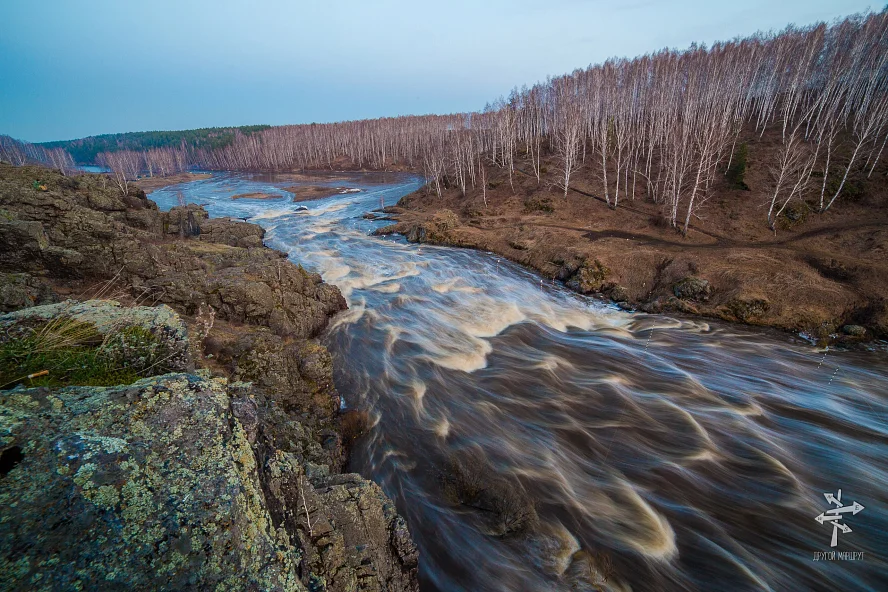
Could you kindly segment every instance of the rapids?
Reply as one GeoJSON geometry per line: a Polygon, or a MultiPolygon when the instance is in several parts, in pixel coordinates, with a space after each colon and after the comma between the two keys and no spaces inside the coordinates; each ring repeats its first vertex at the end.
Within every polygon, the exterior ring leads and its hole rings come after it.
{"type": "Polygon", "coordinates": [[[363,214],[419,188],[419,178],[395,174],[353,175],[326,184],[362,188],[360,192],[305,203],[308,212],[297,212],[282,187],[295,184],[270,175],[218,174],[212,178],[157,190],[149,196],[165,209],[175,205],[180,190],[189,202],[204,204],[212,216],[248,217],[267,229],[266,242],[340,287],[351,308],[334,319],[323,338],[335,358],[337,384],[347,407],[369,410],[374,426],[354,450],[350,468],[378,482],[405,516],[419,548],[421,588],[426,591],[575,590],[761,590],[887,590],[888,582],[888,358],[884,352],[824,350],[791,335],[702,320],[630,313],[576,294],[488,253],[407,243],[401,238],[369,236],[370,231],[389,222],[364,219],[363,214]],[[459,501],[446,486],[447,466],[457,452],[484,459],[483,471],[534,502],[535,525],[526,533],[505,535],[491,526],[490,512],[459,501]],[[838,534],[838,547],[830,548],[833,527],[814,518],[830,507],[823,494],[841,489],[843,504],[861,503],[866,509],[843,517],[851,532],[838,534]],[[233,193],[280,193],[282,200],[230,200],[233,193]],[[814,560],[818,552],[838,551],[834,560],[814,560]]]}

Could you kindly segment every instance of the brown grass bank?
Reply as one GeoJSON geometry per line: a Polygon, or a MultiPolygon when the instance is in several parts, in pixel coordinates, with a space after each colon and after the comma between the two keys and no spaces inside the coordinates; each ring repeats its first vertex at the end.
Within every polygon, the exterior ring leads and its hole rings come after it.
{"type": "Polygon", "coordinates": [[[531,165],[519,157],[511,183],[506,170],[488,164],[486,188],[479,183],[464,194],[446,180],[440,197],[430,187],[404,197],[395,209],[399,222],[381,231],[403,233],[410,240],[489,250],[536,270],[548,280],[561,281],[579,292],[601,294],[626,307],[652,312],[680,312],[809,334],[821,340],[855,341],[888,336],[888,166],[883,160],[869,179],[863,174],[853,175],[834,207],[821,215],[815,211],[820,188],[816,181],[808,201],[797,200],[780,218],[775,232],[769,231],[766,216],[771,187],[769,168],[778,147],[779,135],[767,134],[763,138],[749,137],[744,190],[721,175],[684,237],[666,221],[662,207],[648,199],[642,178],[631,184],[616,210],[604,203],[602,182],[594,164],[588,163],[572,176],[568,194],[555,185],[557,159],[543,159],[541,181],[531,174],[531,165]]]}

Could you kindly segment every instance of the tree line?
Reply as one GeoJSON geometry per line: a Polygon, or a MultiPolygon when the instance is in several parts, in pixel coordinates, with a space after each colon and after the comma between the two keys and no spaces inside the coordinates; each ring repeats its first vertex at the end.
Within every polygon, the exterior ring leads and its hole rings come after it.
{"type": "Polygon", "coordinates": [[[194,148],[201,147],[211,149],[219,148],[228,144],[233,140],[236,133],[247,135],[268,129],[268,125],[246,126],[222,128],[204,128],[176,131],[155,131],[106,134],[65,141],[44,142],[38,145],[48,149],[62,148],[68,151],[76,162],[82,164],[96,163],[99,153],[129,150],[141,152],[156,148],[175,148],[185,145],[194,148]]]}

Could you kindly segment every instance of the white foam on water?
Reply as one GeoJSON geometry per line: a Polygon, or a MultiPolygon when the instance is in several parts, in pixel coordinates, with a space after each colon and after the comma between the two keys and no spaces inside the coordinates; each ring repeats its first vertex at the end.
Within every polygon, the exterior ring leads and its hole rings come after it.
{"type": "Polygon", "coordinates": [[[351,268],[347,265],[343,263],[333,263],[325,269],[322,274],[324,281],[335,284],[339,280],[347,276],[351,272],[351,268]]]}
{"type": "Polygon", "coordinates": [[[374,291],[391,294],[399,292],[401,289],[401,284],[395,282],[373,286],[369,287],[374,291]]]}
{"type": "Polygon", "coordinates": [[[257,220],[265,220],[279,218],[297,213],[291,208],[270,208],[268,209],[261,209],[250,217],[250,221],[257,220]]]}
{"type": "Polygon", "coordinates": [[[334,316],[329,326],[330,331],[342,326],[356,323],[365,315],[366,309],[366,303],[362,300],[358,302],[349,304],[349,309],[341,312],[334,316]]]}
{"type": "Polygon", "coordinates": [[[632,505],[631,510],[626,517],[632,524],[623,529],[618,528],[613,534],[627,544],[631,546],[647,557],[659,560],[669,560],[677,554],[677,547],[675,541],[675,534],[667,519],[642,498],[630,483],[623,481],[623,493],[620,497],[621,506],[632,505]]]}
{"type": "Polygon", "coordinates": [[[453,370],[458,370],[469,373],[485,368],[487,365],[487,355],[492,351],[492,347],[488,341],[471,337],[468,341],[475,346],[473,350],[448,353],[442,351],[432,352],[436,355],[426,356],[427,359],[441,367],[453,370]]]}
{"type": "Polygon", "coordinates": [[[304,213],[310,216],[315,217],[345,209],[349,205],[344,203],[335,203],[324,207],[311,209],[304,213]]]}
{"type": "Polygon", "coordinates": [[[439,438],[445,438],[449,435],[450,431],[450,422],[446,418],[442,418],[434,425],[434,431],[439,438]]]}
{"type": "Polygon", "coordinates": [[[431,287],[433,291],[444,294],[452,292],[469,293],[480,293],[484,292],[484,289],[471,286],[457,286],[463,280],[457,276],[446,281],[434,284],[431,287]]]}
{"type": "Polygon", "coordinates": [[[532,369],[546,370],[550,372],[554,372],[566,370],[569,371],[575,370],[575,366],[561,357],[550,354],[544,355],[542,360],[529,367],[532,369]]]}

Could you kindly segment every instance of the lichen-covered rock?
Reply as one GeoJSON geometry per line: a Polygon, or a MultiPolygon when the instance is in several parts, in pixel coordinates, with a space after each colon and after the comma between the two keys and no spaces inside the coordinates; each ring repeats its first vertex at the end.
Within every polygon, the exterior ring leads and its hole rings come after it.
{"type": "Polygon", "coordinates": [[[608,294],[612,301],[617,302],[628,302],[630,299],[628,292],[623,286],[615,285],[608,290],[608,294]]]}
{"type": "Polygon", "coordinates": [[[285,411],[300,414],[311,413],[313,419],[331,419],[337,414],[341,401],[332,381],[332,360],[328,350],[316,342],[303,340],[293,342],[284,340],[267,330],[256,330],[241,336],[231,347],[232,379],[250,382],[270,393],[276,393],[275,400],[285,411]]]}
{"type": "Polygon", "coordinates": [[[42,251],[50,245],[41,222],[13,219],[11,220],[0,220],[0,264],[9,269],[13,268],[17,271],[34,269],[39,267],[38,263],[41,258],[42,251]]]}
{"type": "Polygon", "coordinates": [[[48,284],[26,273],[0,273],[0,313],[9,312],[28,307],[56,302],[59,298],[48,284]]]}
{"type": "Polygon", "coordinates": [[[301,556],[284,532],[275,528],[265,508],[254,456],[242,425],[228,413],[229,402],[224,382],[181,375],[165,375],[125,387],[64,389],[51,393],[43,389],[19,390],[0,395],[0,440],[5,451],[17,447],[22,459],[0,482],[0,588],[7,590],[141,589],[304,590],[296,573],[301,556]]]}
{"type": "Polygon", "coordinates": [[[700,302],[705,302],[710,298],[712,291],[709,281],[698,277],[689,276],[676,283],[673,287],[673,292],[676,297],[683,300],[690,300],[700,302]]]}
{"type": "Polygon", "coordinates": [[[866,331],[865,327],[859,325],[855,325],[846,325],[842,327],[842,332],[846,335],[854,337],[862,337],[866,335],[866,331]]]}
{"type": "Polygon", "coordinates": [[[331,358],[325,348],[311,340],[346,303],[337,289],[286,260],[285,254],[261,246],[262,228],[247,223],[209,219],[197,205],[164,214],[138,190],[123,196],[101,176],[64,177],[50,170],[0,165],[0,223],[0,242],[26,236],[29,247],[11,255],[0,248],[0,272],[33,271],[52,285],[76,283],[80,288],[112,279],[138,299],[147,295],[188,316],[196,339],[189,344],[182,320],[168,306],[124,308],[108,302],[66,303],[19,312],[5,321],[22,330],[69,315],[99,330],[129,323],[176,345],[184,341],[183,362],[190,352],[233,380],[212,379],[208,369],[143,379],[127,386],[0,390],[0,446],[5,474],[0,480],[0,590],[96,589],[371,590],[416,591],[417,553],[404,523],[379,487],[354,475],[339,477],[344,458],[331,358]],[[48,190],[31,189],[36,174],[48,190]]]}
{"type": "Polygon", "coordinates": [[[652,314],[657,314],[667,312],[679,312],[689,314],[699,314],[699,310],[692,304],[671,295],[667,296],[660,296],[652,300],[641,305],[640,309],[644,312],[652,314]]]}
{"type": "Polygon", "coordinates": [[[380,592],[390,590],[418,590],[415,579],[418,566],[418,554],[403,519],[397,513],[393,504],[375,483],[365,480],[355,474],[333,475],[312,492],[311,501],[306,503],[312,524],[308,534],[311,541],[305,561],[311,572],[328,574],[327,585],[329,590],[363,590],[380,592]]]}

